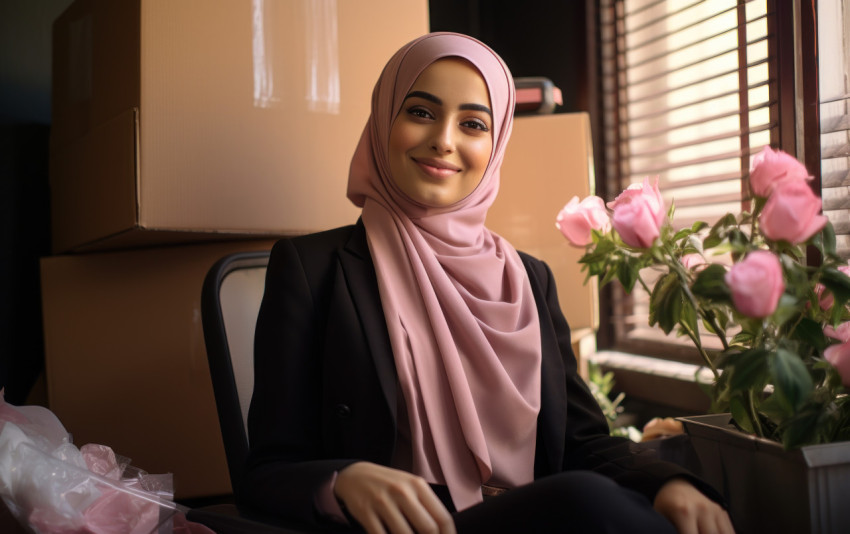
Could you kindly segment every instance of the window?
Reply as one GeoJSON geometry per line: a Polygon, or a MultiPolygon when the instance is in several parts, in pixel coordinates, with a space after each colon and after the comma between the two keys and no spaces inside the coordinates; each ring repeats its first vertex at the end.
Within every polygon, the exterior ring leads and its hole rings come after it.
{"type": "Polygon", "coordinates": [[[822,166],[822,193],[825,214],[830,218],[838,235],[838,252],[844,257],[850,258],[850,18],[850,7],[842,0],[819,0],[817,17],[818,33],[819,65],[818,73],[819,85],[820,138],[822,166]]]}
{"type": "MultiPolygon", "coordinates": [[[[798,155],[816,175],[815,185],[820,188],[820,139],[817,132],[817,101],[806,98],[817,91],[816,77],[811,76],[815,51],[814,4],[799,1],[753,0],[601,0],[598,5],[599,111],[595,127],[603,133],[598,141],[598,193],[609,200],[630,184],[656,175],[664,198],[676,206],[674,223],[681,228],[699,219],[711,223],[727,212],[738,212],[748,204],[747,176],[752,157],[766,144],[798,155]],[[810,101],[815,103],[812,110],[804,105],[810,101]]],[[[641,289],[628,296],[618,287],[612,287],[603,293],[599,347],[700,362],[689,342],[647,325],[648,297],[641,289]]],[[[843,185],[830,192],[831,184],[849,184],[847,158],[825,174],[824,206],[840,232],[850,233],[850,196],[843,185]]],[[[847,88],[838,89],[838,74],[834,94],[843,94],[843,104],[836,104],[836,127],[844,132],[843,145],[847,149],[847,88]]],[[[839,10],[844,6],[842,0],[829,0],[839,10]]],[[[846,60],[831,55],[846,71],[846,60]]],[[[850,254],[850,241],[844,242],[850,254]]]]}

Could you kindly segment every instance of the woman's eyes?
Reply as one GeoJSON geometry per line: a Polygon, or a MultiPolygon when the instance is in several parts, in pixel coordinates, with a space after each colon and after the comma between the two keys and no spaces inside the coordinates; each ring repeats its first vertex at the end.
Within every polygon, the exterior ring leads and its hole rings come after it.
{"type": "Polygon", "coordinates": [[[435,117],[429,111],[423,108],[417,107],[413,107],[408,110],[408,114],[412,115],[412,116],[420,118],[432,119],[435,117]]]}
{"type": "Polygon", "coordinates": [[[463,122],[462,125],[465,127],[480,130],[483,132],[488,132],[489,130],[488,125],[479,119],[470,119],[463,122]]]}
{"type": "MultiPolygon", "coordinates": [[[[489,127],[483,120],[476,118],[469,118],[464,120],[460,123],[462,127],[472,129],[479,130],[483,132],[489,132],[489,127]]],[[[407,112],[410,116],[421,119],[434,120],[436,119],[435,115],[427,109],[416,106],[408,109],[407,112]]]]}

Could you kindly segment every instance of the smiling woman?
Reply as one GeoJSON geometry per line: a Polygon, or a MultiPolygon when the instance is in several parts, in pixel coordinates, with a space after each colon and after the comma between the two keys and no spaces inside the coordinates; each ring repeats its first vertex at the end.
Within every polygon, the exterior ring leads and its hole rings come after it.
{"type": "Polygon", "coordinates": [[[363,211],[356,225],[280,241],[272,250],[255,339],[255,387],[248,419],[251,453],[237,497],[245,504],[331,528],[356,523],[371,534],[422,532],[650,532],[697,531],[732,532],[727,514],[707,495],[717,495],[684,469],[632,450],[630,440],[610,436],[607,421],[577,370],[569,328],[561,310],[552,273],[543,262],[520,252],[484,225],[499,188],[501,164],[512,127],[515,93],[511,73],[501,58],[481,42],[461,34],[434,33],[409,42],[391,58],[374,88],[371,114],[352,159],[347,196],[363,211]]]}
{"type": "Polygon", "coordinates": [[[389,162],[394,183],[404,193],[424,206],[443,207],[453,204],[469,195],[480,183],[492,155],[492,115],[487,87],[478,70],[465,60],[449,58],[437,61],[425,69],[414,84],[393,124],[389,141],[389,162]]]}

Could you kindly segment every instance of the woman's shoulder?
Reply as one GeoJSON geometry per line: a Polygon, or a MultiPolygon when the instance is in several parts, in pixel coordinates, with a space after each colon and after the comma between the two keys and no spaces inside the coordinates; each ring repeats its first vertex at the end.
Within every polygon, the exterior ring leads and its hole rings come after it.
{"type": "Polygon", "coordinates": [[[282,238],[275,245],[276,249],[293,247],[302,255],[326,254],[330,253],[346,245],[358,231],[358,227],[362,228],[362,223],[358,223],[312,233],[282,238]]]}
{"type": "Polygon", "coordinates": [[[334,274],[340,263],[340,258],[346,255],[346,250],[356,250],[360,248],[368,250],[364,234],[362,238],[358,237],[358,228],[362,225],[356,224],[308,234],[283,238],[276,242],[271,252],[268,266],[269,278],[284,284],[306,283],[315,294],[323,293],[333,285],[334,274]]]}
{"type": "Polygon", "coordinates": [[[518,250],[517,252],[527,271],[545,275],[549,269],[548,265],[542,260],[530,254],[518,250]]]}

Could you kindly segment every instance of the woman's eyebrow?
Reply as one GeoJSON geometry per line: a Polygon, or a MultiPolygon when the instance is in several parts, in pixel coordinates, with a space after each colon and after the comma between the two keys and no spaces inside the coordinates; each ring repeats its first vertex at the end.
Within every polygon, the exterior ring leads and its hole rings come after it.
{"type": "Polygon", "coordinates": [[[432,102],[438,105],[442,105],[443,103],[441,99],[434,95],[430,93],[423,91],[413,91],[408,93],[405,100],[416,97],[424,99],[432,102]]]}
{"type": "Polygon", "coordinates": [[[469,103],[467,104],[461,104],[460,107],[461,110],[465,110],[480,111],[486,113],[492,117],[492,112],[489,107],[479,104],[469,103]]]}
{"type": "MultiPolygon", "coordinates": [[[[424,99],[439,105],[443,105],[443,101],[435,95],[424,91],[411,91],[405,98],[405,100],[416,97],[424,99]]],[[[459,109],[464,110],[480,111],[486,113],[492,117],[492,112],[489,107],[481,104],[468,103],[459,105],[459,109]]]]}

